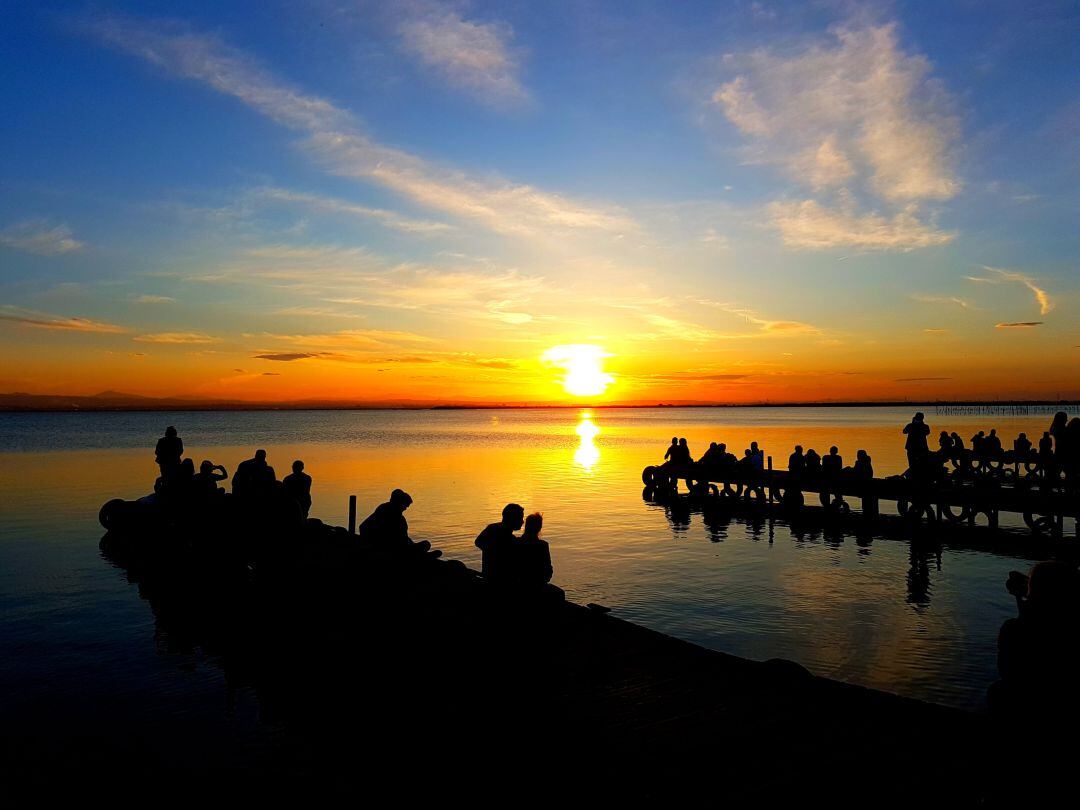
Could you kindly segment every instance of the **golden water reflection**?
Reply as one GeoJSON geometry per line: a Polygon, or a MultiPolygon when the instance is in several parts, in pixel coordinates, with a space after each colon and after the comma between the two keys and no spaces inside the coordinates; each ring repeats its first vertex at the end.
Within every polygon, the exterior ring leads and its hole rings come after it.
{"type": "Polygon", "coordinates": [[[591,471],[600,458],[600,451],[593,441],[601,431],[592,420],[591,411],[581,411],[580,420],[574,431],[579,437],[579,444],[574,455],[575,462],[587,471],[591,471]]]}

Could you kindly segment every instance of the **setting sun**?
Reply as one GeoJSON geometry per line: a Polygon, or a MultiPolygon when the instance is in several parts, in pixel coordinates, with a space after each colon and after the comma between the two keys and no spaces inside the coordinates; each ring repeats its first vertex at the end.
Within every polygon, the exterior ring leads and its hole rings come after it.
{"type": "Polygon", "coordinates": [[[596,396],[604,393],[608,386],[614,382],[614,377],[603,370],[603,360],[610,355],[599,346],[588,344],[571,344],[552,347],[542,355],[543,362],[564,370],[560,381],[565,391],[574,396],[596,396]]]}

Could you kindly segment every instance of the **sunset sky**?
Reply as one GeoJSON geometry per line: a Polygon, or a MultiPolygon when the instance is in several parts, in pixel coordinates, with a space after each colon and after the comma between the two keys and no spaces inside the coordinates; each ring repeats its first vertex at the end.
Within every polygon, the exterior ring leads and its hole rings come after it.
{"type": "Polygon", "coordinates": [[[111,390],[148,395],[270,401],[312,399],[444,402],[717,402],[1080,396],[1080,7],[1074,2],[472,2],[52,2],[2,3],[0,174],[0,392],[88,394],[111,390]]]}

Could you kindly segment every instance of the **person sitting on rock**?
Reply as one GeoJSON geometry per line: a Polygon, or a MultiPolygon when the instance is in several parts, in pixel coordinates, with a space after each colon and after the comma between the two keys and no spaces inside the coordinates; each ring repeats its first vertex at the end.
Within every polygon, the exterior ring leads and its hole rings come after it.
{"type": "Polygon", "coordinates": [[[536,588],[547,584],[552,576],[553,570],[548,543],[539,537],[543,521],[542,515],[537,512],[525,517],[523,533],[514,546],[517,558],[515,576],[518,585],[527,588],[536,588]]]}
{"type": "Polygon", "coordinates": [[[414,542],[410,537],[408,525],[404,513],[413,502],[412,497],[400,489],[394,489],[391,493],[388,501],[379,505],[358,527],[358,536],[360,540],[383,550],[392,551],[414,550],[427,551],[431,544],[427,541],[414,542]]]}
{"type": "Polygon", "coordinates": [[[286,476],[282,482],[285,492],[297,502],[301,509],[304,518],[307,519],[312,502],[311,495],[312,478],[304,472],[304,461],[297,460],[292,463],[292,473],[286,476]]]}
{"type": "Polygon", "coordinates": [[[489,524],[476,538],[475,545],[482,551],[482,574],[487,581],[499,584],[505,584],[513,579],[515,542],[519,539],[512,533],[522,528],[524,521],[524,508],[515,503],[510,503],[503,508],[501,522],[489,524]]]}
{"type": "Polygon", "coordinates": [[[258,449],[252,458],[244,461],[239,464],[233,478],[232,488],[233,494],[242,497],[262,495],[269,491],[277,480],[274,468],[266,462],[267,454],[264,449],[258,449]]]}
{"type": "Polygon", "coordinates": [[[194,475],[195,492],[202,497],[214,497],[225,492],[217,486],[219,482],[229,479],[228,472],[224,466],[214,464],[209,460],[202,460],[199,472],[194,475]]]}
{"type": "Polygon", "coordinates": [[[184,448],[182,439],[178,435],[177,430],[173,425],[166,428],[164,436],[157,441],[155,452],[155,459],[160,469],[161,477],[166,480],[174,474],[179,467],[184,448]]]}

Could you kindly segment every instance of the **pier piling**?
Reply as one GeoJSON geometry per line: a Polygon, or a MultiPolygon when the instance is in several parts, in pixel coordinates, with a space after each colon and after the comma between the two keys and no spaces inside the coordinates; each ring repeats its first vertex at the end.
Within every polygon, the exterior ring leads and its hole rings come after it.
{"type": "Polygon", "coordinates": [[[357,499],[357,495],[349,495],[348,530],[350,535],[354,535],[356,532],[356,521],[357,499]]]}

